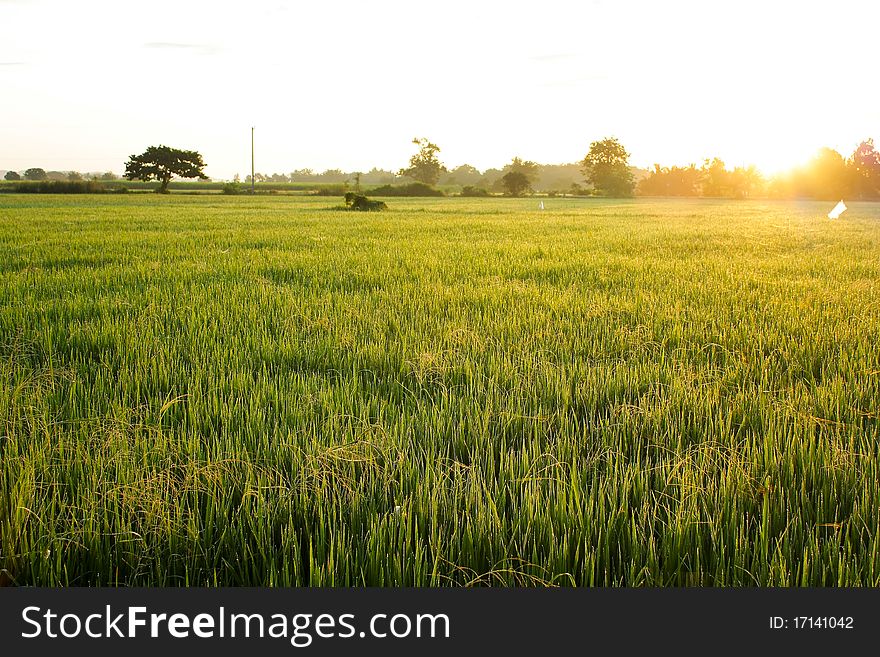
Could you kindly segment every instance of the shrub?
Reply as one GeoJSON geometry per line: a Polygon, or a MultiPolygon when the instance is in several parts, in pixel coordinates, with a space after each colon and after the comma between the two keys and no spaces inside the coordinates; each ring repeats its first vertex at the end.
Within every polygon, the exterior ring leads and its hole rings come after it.
{"type": "Polygon", "coordinates": [[[381,201],[370,200],[364,195],[349,192],[344,195],[346,207],[351,210],[358,211],[379,211],[387,209],[387,205],[381,201]]]}
{"type": "Polygon", "coordinates": [[[233,182],[229,182],[224,184],[222,188],[222,193],[228,195],[237,195],[241,194],[241,187],[239,183],[233,182]]]}

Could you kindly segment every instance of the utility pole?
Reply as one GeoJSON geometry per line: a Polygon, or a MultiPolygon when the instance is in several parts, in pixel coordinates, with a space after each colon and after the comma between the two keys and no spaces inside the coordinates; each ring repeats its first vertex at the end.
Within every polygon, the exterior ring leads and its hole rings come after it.
{"type": "Polygon", "coordinates": [[[256,193],[255,192],[255,180],[254,157],[254,128],[252,125],[251,143],[252,177],[251,175],[252,181],[252,194],[256,193]]]}

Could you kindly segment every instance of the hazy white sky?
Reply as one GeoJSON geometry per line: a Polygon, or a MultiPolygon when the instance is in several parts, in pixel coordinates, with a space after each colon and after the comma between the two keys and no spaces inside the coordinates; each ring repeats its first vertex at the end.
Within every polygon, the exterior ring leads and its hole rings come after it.
{"type": "Polygon", "coordinates": [[[437,142],[446,165],[502,166],[515,155],[547,164],[581,160],[593,140],[616,135],[629,150],[633,165],[700,163],[706,157],[719,156],[730,165],[754,163],[769,173],[808,158],[821,145],[849,154],[862,138],[880,139],[880,101],[876,49],[880,4],[877,0],[787,1],[586,0],[397,2],[392,0],[297,2],[275,0],[209,1],[0,0],[0,169],[123,170],[126,157],[156,143],[201,151],[215,179],[250,171],[250,126],[256,126],[257,171],[286,173],[298,168],[360,170],[405,167],[415,135],[437,142]]]}

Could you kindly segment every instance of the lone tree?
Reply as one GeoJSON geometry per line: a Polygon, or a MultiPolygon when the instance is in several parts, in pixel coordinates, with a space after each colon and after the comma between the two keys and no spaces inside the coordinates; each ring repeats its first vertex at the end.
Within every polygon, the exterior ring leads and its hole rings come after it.
{"type": "Polygon", "coordinates": [[[208,179],[203,172],[205,164],[200,153],[193,151],[181,150],[161,145],[149,147],[142,155],[132,155],[126,165],[124,177],[129,180],[139,179],[143,181],[160,180],[159,193],[167,193],[168,185],[172,177],[208,179]]]}
{"type": "Polygon", "coordinates": [[[592,143],[589,152],[581,163],[582,171],[587,181],[591,183],[599,193],[605,196],[620,197],[629,197],[633,195],[634,187],[634,177],[629,168],[628,161],[629,154],[616,138],[607,138],[592,143]]]}
{"type": "Polygon", "coordinates": [[[446,167],[440,162],[437,154],[440,150],[438,146],[424,138],[414,138],[413,143],[419,147],[418,152],[409,159],[409,168],[399,170],[399,175],[408,177],[420,182],[430,185],[435,185],[438,181],[441,174],[447,171],[446,167]]]}
{"type": "Polygon", "coordinates": [[[531,191],[531,187],[529,177],[521,171],[512,170],[505,174],[501,180],[506,195],[515,197],[519,197],[528,192],[531,191]]]}
{"type": "Polygon", "coordinates": [[[48,179],[48,175],[44,169],[40,168],[30,168],[25,171],[24,176],[25,180],[34,181],[44,181],[48,179]]]}
{"type": "Polygon", "coordinates": [[[6,181],[18,181],[22,179],[19,173],[15,171],[7,171],[4,177],[6,181]]]}
{"type": "Polygon", "coordinates": [[[532,191],[532,184],[537,178],[540,171],[540,166],[534,162],[524,160],[515,156],[511,162],[502,169],[505,173],[501,179],[501,184],[504,190],[507,195],[516,197],[532,191]]]}

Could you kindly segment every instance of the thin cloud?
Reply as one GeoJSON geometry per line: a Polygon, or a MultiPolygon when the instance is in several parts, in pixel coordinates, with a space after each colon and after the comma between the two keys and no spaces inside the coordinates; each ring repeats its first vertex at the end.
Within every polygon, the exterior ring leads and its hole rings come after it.
{"type": "MultiPolygon", "coordinates": [[[[13,61],[11,62],[0,62],[0,66],[4,67],[8,67],[25,66],[27,62],[13,61]]],[[[1,3],[4,0],[0,0],[1,3]]]]}

